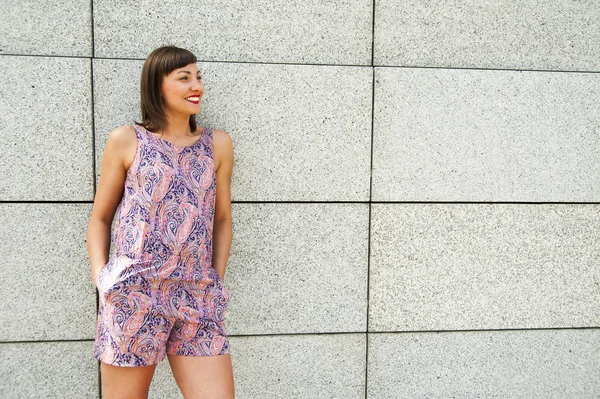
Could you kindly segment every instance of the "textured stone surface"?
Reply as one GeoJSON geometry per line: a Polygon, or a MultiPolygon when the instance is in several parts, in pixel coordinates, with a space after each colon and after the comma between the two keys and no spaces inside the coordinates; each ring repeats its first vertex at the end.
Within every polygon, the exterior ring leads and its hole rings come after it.
{"type": "Polygon", "coordinates": [[[0,275],[0,341],[87,339],[94,338],[96,314],[96,298],[85,241],[91,206],[87,204],[55,204],[51,203],[21,204],[0,203],[0,269],[4,271],[0,275]]]}
{"type": "MultiPolygon", "coordinates": [[[[17,1],[4,0],[0,2],[0,54],[50,55],[92,57],[92,49],[91,0],[61,0],[43,1],[21,0],[17,1]]],[[[48,78],[44,73],[40,73],[38,78],[48,78]]]]}
{"type": "Polygon", "coordinates": [[[0,201],[80,201],[92,199],[93,191],[91,84],[90,59],[48,57],[0,56],[0,155],[0,201]]]}
{"type": "Polygon", "coordinates": [[[266,336],[240,337],[232,342],[232,359],[235,375],[236,398],[243,399],[259,398],[330,399],[340,399],[365,398],[366,334],[320,334],[318,335],[266,336]]]}
{"type": "Polygon", "coordinates": [[[211,2],[198,2],[193,0],[158,2],[147,0],[132,2],[124,2],[113,0],[95,0],[94,5],[94,24],[95,56],[100,57],[135,58],[144,59],[152,49],[167,44],[187,48],[196,53],[200,60],[213,61],[239,61],[250,62],[356,64],[366,65],[371,63],[372,27],[372,2],[368,0],[347,0],[330,3],[313,0],[290,2],[283,0],[255,0],[248,2],[215,1],[211,2]]]}
{"type": "Polygon", "coordinates": [[[317,332],[353,332],[366,331],[367,290],[368,208],[367,204],[234,204],[232,209],[233,221],[233,242],[224,283],[231,296],[227,316],[227,327],[230,334],[310,333],[317,332]]]}
{"type": "Polygon", "coordinates": [[[474,68],[600,71],[600,2],[593,0],[571,1],[554,0],[542,2],[535,0],[512,1],[444,0],[433,2],[416,2],[409,0],[375,1],[375,32],[374,65],[381,65],[474,68]]]}
{"type": "Polygon", "coordinates": [[[92,356],[93,343],[89,341],[80,342],[56,342],[0,343],[0,397],[4,399],[43,398],[79,399],[84,398],[99,398],[98,363],[92,356]]]}
{"type": "Polygon", "coordinates": [[[555,399],[591,399],[600,397],[600,330],[596,329],[575,329],[569,330],[480,331],[435,333],[369,334],[367,399],[418,398],[457,398],[472,399],[476,398],[555,399]]]}
{"type": "Polygon", "coordinates": [[[376,92],[374,116],[373,159],[373,201],[452,201],[597,202],[600,198],[600,74],[428,69],[399,68],[375,68],[376,92]]]}
{"type": "Polygon", "coordinates": [[[115,60],[93,59],[94,101],[94,131],[96,166],[96,184],[98,184],[101,173],[102,158],[109,133],[116,128],[122,125],[132,125],[134,121],[141,122],[140,99],[140,79],[143,61],[131,60],[115,60]]]}
{"type": "Polygon", "coordinates": [[[600,205],[553,204],[549,205],[505,204],[373,204],[371,214],[372,219],[369,306],[369,331],[463,330],[472,329],[588,327],[600,327],[600,254],[598,222],[600,215],[600,205]]]}
{"type": "MultiPolygon", "coordinates": [[[[231,136],[234,144],[235,162],[232,179],[232,201],[367,201],[369,197],[371,151],[371,129],[372,73],[371,68],[218,63],[197,63],[202,74],[205,88],[198,117],[199,125],[227,131],[231,136]]],[[[139,107],[139,79],[143,62],[126,60],[94,60],[94,83],[97,172],[100,173],[101,159],[109,132],[123,124],[130,124],[141,119],[139,107]]]]}
{"type": "MultiPolygon", "coordinates": [[[[273,398],[308,399],[341,399],[364,398],[366,351],[366,334],[333,334],[230,337],[232,366],[233,368],[236,399],[273,398]]],[[[181,393],[173,377],[167,358],[157,366],[149,394],[149,399],[165,399],[181,397],[181,393]]]]}

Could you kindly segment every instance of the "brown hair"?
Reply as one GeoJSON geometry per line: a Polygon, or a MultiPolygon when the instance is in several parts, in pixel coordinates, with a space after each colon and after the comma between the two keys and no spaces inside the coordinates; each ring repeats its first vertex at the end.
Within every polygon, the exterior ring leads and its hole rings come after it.
{"type": "MultiPolygon", "coordinates": [[[[197,58],[193,53],[185,49],[172,46],[163,46],[154,50],[147,56],[142,69],[140,81],[140,102],[142,119],[142,123],[134,121],[137,124],[143,126],[150,131],[155,131],[163,130],[167,124],[167,119],[160,93],[161,85],[164,77],[176,69],[181,68],[191,63],[197,63],[197,58]]],[[[192,132],[196,131],[196,120],[195,115],[190,115],[189,125],[192,132]]]]}

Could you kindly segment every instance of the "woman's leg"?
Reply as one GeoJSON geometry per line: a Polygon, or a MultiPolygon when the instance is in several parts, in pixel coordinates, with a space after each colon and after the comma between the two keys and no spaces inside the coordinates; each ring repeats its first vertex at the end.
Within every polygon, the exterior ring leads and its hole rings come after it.
{"type": "Polygon", "coordinates": [[[230,354],[211,356],[179,356],[178,355],[167,355],[175,379],[185,399],[234,399],[234,383],[231,359],[230,354]]]}
{"type": "Polygon", "coordinates": [[[148,366],[136,367],[121,367],[111,365],[101,362],[102,399],[147,399],[151,381],[157,364],[148,366]]]}

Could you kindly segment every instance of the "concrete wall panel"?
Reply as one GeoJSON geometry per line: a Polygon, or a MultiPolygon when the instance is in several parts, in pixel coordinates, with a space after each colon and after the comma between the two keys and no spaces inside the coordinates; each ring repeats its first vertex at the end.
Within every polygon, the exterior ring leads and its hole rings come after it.
{"type": "Polygon", "coordinates": [[[0,108],[0,175],[0,201],[81,201],[93,199],[92,130],[91,68],[89,59],[50,57],[0,56],[0,108]]]}
{"type": "Polygon", "coordinates": [[[598,223],[600,219],[600,206],[583,204],[560,205],[486,204],[377,204],[372,206],[372,218],[369,305],[369,331],[467,330],[474,329],[595,327],[600,325],[600,269],[598,261],[600,254],[598,223]]]}
{"type": "Polygon", "coordinates": [[[375,68],[376,83],[374,109],[373,166],[373,201],[450,201],[597,202],[600,198],[600,118],[600,74],[586,73],[566,73],[396,68],[375,68]]]}
{"type": "Polygon", "coordinates": [[[98,364],[96,360],[92,358],[93,343],[88,341],[74,341],[72,342],[50,342],[4,343],[0,344],[0,397],[5,399],[40,398],[62,398],[66,399],[99,398],[98,364]]]}
{"type": "Polygon", "coordinates": [[[3,0],[0,3],[0,54],[48,55],[90,57],[92,56],[92,32],[91,1],[87,0],[65,1],[66,0],[44,1],[21,0],[17,1],[3,0]]]}
{"type": "Polygon", "coordinates": [[[374,65],[470,68],[518,69],[576,71],[600,71],[600,59],[600,3],[594,0],[570,1],[553,0],[547,1],[530,0],[518,1],[444,0],[433,2],[417,2],[409,0],[382,0],[375,3],[374,65]]]}
{"type": "Polygon", "coordinates": [[[476,331],[439,333],[369,334],[367,399],[416,398],[457,398],[472,399],[479,398],[502,399],[506,398],[525,399],[558,399],[569,398],[588,399],[597,398],[600,392],[600,331],[596,329],[577,329],[571,330],[476,331]]]}
{"type": "Polygon", "coordinates": [[[86,250],[86,232],[91,208],[89,204],[64,204],[42,203],[32,204],[0,204],[0,218],[2,225],[0,232],[0,269],[4,271],[0,275],[0,321],[0,341],[93,339],[95,334],[96,304],[95,288],[91,280],[90,265],[86,250]]]}
{"type": "Polygon", "coordinates": [[[232,249],[225,279],[226,288],[231,295],[227,318],[229,334],[253,334],[337,332],[353,332],[366,331],[368,223],[368,206],[361,204],[234,204],[232,211],[234,220],[232,249]]]}
{"type": "Polygon", "coordinates": [[[192,0],[155,2],[151,1],[122,2],[113,0],[94,0],[94,36],[96,57],[134,58],[145,59],[151,49],[168,44],[189,48],[203,61],[232,61],[323,64],[370,64],[372,40],[372,2],[368,0],[347,0],[332,3],[310,0],[299,2],[260,0],[241,2],[220,1],[198,2],[192,0]]]}

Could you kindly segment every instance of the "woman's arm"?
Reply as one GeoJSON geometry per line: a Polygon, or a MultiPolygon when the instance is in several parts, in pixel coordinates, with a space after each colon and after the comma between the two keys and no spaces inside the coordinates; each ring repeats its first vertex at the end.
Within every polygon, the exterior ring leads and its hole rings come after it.
{"type": "Polygon", "coordinates": [[[86,237],[87,249],[91,266],[92,281],[98,288],[98,274],[108,261],[110,251],[111,227],[114,215],[123,195],[125,178],[128,166],[125,165],[126,153],[131,150],[132,138],[137,142],[132,126],[122,126],[110,132],[106,143],[102,159],[100,177],[89,222],[86,237]]]}
{"type": "Polygon", "coordinates": [[[216,173],[216,195],[215,212],[213,232],[213,251],[212,266],[219,274],[224,281],[224,278],[232,240],[231,196],[230,191],[231,179],[234,160],[233,147],[231,138],[227,132],[220,130],[213,130],[213,152],[215,161],[216,173]]]}

